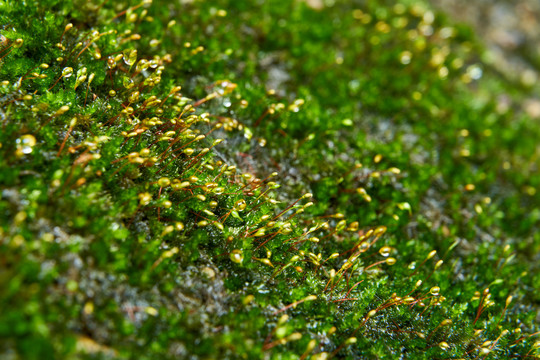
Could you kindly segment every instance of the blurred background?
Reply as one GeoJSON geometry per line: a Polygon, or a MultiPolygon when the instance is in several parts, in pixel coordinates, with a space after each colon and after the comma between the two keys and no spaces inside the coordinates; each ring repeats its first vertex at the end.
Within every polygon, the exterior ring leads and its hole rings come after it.
{"type": "MultiPolygon", "coordinates": [[[[540,1],[534,0],[428,0],[435,9],[450,16],[454,22],[467,24],[475,30],[477,36],[482,39],[485,45],[489,50],[489,59],[483,59],[490,63],[504,77],[515,84],[528,88],[533,88],[537,83],[540,76],[540,1]]],[[[522,102],[523,110],[530,116],[534,118],[540,118],[540,96],[532,96],[522,102]]],[[[307,4],[316,9],[322,9],[324,5],[324,0],[305,0],[307,4]]]]}
{"type": "MultiPolygon", "coordinates": [[[[492,57],[493,66],[505,77],[513,82],[520,83],[526,87],[531,87],[538,82],[540,65],[540,1],[530,0],[429,0],[436,8],[450,15],[455,21],[464,22],[472,26],[488,48],[492,57]]],[[[532,97],[523,103],[524,109],[529,115],[535,118],[540,118],[540,101],[538,97],[532,97]]]]}

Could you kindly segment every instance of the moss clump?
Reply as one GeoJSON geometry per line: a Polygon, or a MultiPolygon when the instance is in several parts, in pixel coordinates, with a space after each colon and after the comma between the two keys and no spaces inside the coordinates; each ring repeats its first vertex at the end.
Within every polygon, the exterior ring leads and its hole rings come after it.
{"type": "Polygon", "coordinates": [[[326,3],[319,10],[302,1],[132,2],[44,1],[0,1],[0,182],[2,190],[0,202],[0,354],[12,359],[99,358],[277,358],[282,359],[367,358],[504,358],[538,356],[538,301],[539,206],[538,126],[517,108],[521,99],[534,89],[516,87],[498,76],[468,28],[454,25],[420,1],[326,3]]]}

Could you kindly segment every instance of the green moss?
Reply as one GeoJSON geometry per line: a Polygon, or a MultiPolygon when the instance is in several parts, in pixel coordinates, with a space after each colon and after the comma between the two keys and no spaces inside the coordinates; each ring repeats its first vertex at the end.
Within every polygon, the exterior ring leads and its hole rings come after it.
{"type": "Polygon", "coordinates": [[[538,126],[517,107],[530,91],[508,82],[495,71],[469,28],[456,25],[421,1],[368,1],[327,3],[320,11],[300,1],[141,2],[50,1],[0,2],[0,130],[0,355],[9,358],[274,358],[278,359],[369,358],[507,358],[538,355],[538,294],[539,212],[538,126]],[[505,93],[513,105],[506,110],[497,101],[505,93]]]}

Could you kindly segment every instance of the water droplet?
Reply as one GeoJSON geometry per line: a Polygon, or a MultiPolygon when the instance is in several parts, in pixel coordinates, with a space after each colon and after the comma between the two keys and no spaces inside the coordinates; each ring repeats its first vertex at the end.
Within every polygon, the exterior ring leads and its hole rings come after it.
{"type": "Polygon", "coordinates": [[[127,89],[131,89],[134,85],[134,83],[132,79],[126,76],[124,77],[123,78],[123,86],[127,89]]]}
{"type": "Polygon", "coordinates": [[[16,142],[19,144],[32,147],[33,146],[36,144],[36,140],[34,136],[29,134],[28,134],[21,136],[16,142]]]}
{"type": "Polygon", "coordinates": [[[116,67],[116,62],[114,58],[114,57],[111,56],[107,58],[107,67],[110,69],[112,69],[116,67]]]}
{"type": "Polygon", "coordinates": [[[93,31],[92,31],[90,35],[92,39],[92,41],[95,41],[99,39],[100,35],[99,31],[95,30],[93,31]]]}
{"type": "Polygon", "coordinates": [[[388,257],[391,251],[391,248],[387,246],[382,247],[379,251],[380,255],[384,257],[388,257]]]}
{"type": "Polygon", "coordinates": [[[243,259],[243,252],[237,248],[230,253],[230,260],[236,263],[242,263],[243,259]]]}
{"type": "Polygon", "coordinates": [[[412,53],[409,51],[405,51],[401,53],[400,58],[400,62],[404,65],[406,65],[410,64],[412,57],[412,53]]]}
{"type": "Polygon", "coordinates": [[[16,49],[21,47],[24,41],[22,40],[24,39],[19,38],[15,40],[12,46],[16,49]]]}
{"type": "Polygon", "coordinates": [[[238,200],[235,204],[235,209],[240,210],[238,211],[243,211],[246,207],[247,205],[244,199],[240,199],[242,200],[238,200]]]}
{"type": "Polygon", "coordinates": [[[19,154],[21,153],[26,155],[32,153],[33,150],[33,146],[35,146],[36,142],[35,136],[28,134],[22,136],[16,140],[16,143],[19,144],[18,149],[19,154]]]}
{"type": "Polygon", "coordinates": [[[367,242],[365,241],[360,244],[359,249],[360,252],[364,252],[368,250],[370,246],[371,245],[367,242]]]}
{"type": "Polygon", "coordinates": [[[136,70],[137,72],[141,72],[147,69],[149,65],[148,61],[144,59],[142,59],[137,63],[136,70]]]}
{"type": "Polygon", "coordinates": [[[467,69],[467,72],[469,75],[473,80],[477,80],[481,78],[483,74],[483,73],[482,69],[479,66],[473,65],[467,69]]]}
{"type": "Polygon", "coordinates": [[[137,50],[124,50],[123,54],[123,58],[126,65],[130,66],[130,67],[134,65],[137,59],[137,50]]]}
{"type": "Polygon", "coordinates": [[[62,71],[62,77],[67,78],[71,77],[73,73],[73,68],[69,67],[65,67],[62,71]]]}

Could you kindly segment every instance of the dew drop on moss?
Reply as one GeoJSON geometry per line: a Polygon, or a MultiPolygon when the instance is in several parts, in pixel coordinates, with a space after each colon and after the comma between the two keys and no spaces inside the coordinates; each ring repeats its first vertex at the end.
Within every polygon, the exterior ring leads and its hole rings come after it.
{"type": "Polygon", "coordinates": [[[391,248],[387,246],[382,247],[379,251],[380,255],[384,257],[388,257],[391,251],[391,248]]]}
{"type": "Polygon", "coordinates": [[[237,248],[230,253],[230,257],[231,261],[232,261],[239,264],[242,263],[243,259],[243,252],[237,248]]]}
{"type": "Polygon", "coordinates": [[[125,50],[123,54],[123,58],[126,65],[130,66],[130,67],[134,65],[137,59],[137,50],[133,50],[129,51],[130,50],[125,50]]]}
{"type": "Polygon", "coordinates": [[[69,67],[65,67],[62,72],[62,77],[67,78],[71,77],[73,73],[73,68],[69,67]]]}

